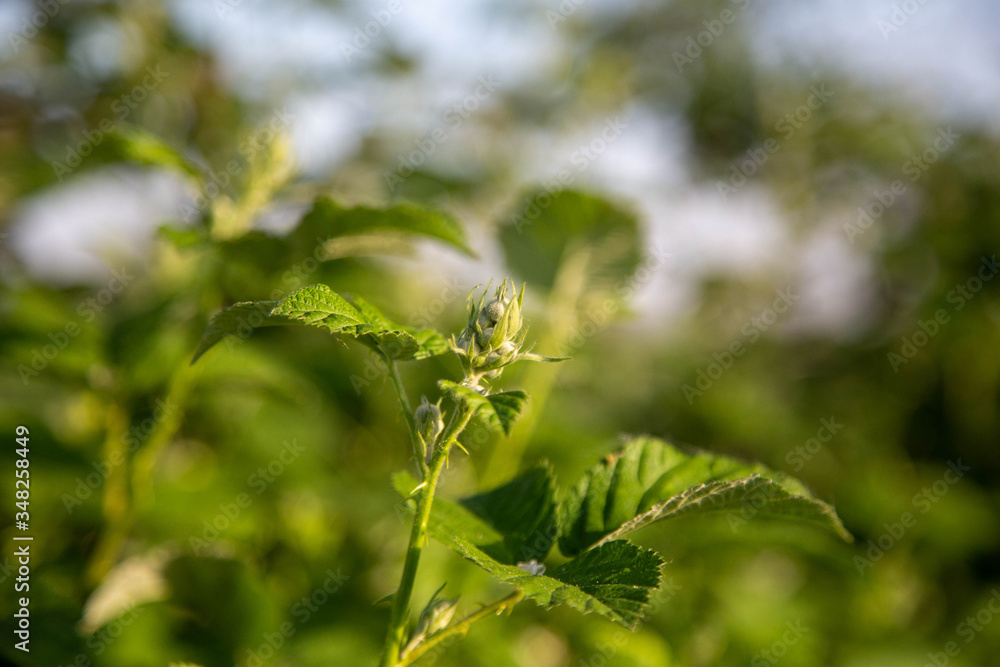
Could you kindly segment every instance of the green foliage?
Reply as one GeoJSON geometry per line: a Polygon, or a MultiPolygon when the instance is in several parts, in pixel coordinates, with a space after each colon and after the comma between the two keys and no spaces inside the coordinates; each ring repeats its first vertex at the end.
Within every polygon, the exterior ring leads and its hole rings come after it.
{"type": "Polygon", "coordinates": [[[493,490],[466,498],[460,503],[503,535],[504,553],[493,556],[507,564],[533,560],[543,561],[550,551],[557,526],[556,504],[555,500],[556,488],[554,474],[550,466],[540,465],[525,472],[509,482],[493,490]]]}
{"type": "MultiPolygon", "coordinates": [[[[551,544],[554,526],[554,486],[549,468],[541,467],[528,472],[498,489],[456,502],[437,498],[432,511],[429,533],[450,549],[479,566],[502,582],[516,586],[525,596],[543,606],[566,605],[584,613],[597,613],[627,627],[634,627],[639,621],[653,591],[658,587],[663,561],[656,552],[622,541],[609,542],[561,565],[547,574],[532,574],[516,565],[544,556],[551,544]]],[[[414,481],[404,475],[396,477],[397,490],[406,495],[414,481]]]]}
{"type": "Polygon", "coordinates": [[[483,418],[490,427],[501,430],[508,435],[515,421],[522,411],[528,396],[524,391],[516,390],[486,395],[457,383],[446,380],[442,380],[437,383],[441,389],[455,400],[466,403],[474,414],[483,418]]]}
{"type": "Polygon", "coordinates": [[[333,239],[361,240],[375,238],[390,239],[415,235],[434,239],[445,243],[469,256],[476,255],[469,246],[464,230],[454,218],[440,211],[411,203],[403,203],[385,207],[358,206],[350,208],[343,207],[329,197],[321,196],[315,200],[312,208],[302,221],[296,234],[308,236],[310,241],[317,237],[333,239]]]}
{"type": "MultiPolygon", "coordinates": [[[[764,521],[752,501],[802,490],[763,471],[662,494],[683,503],[624,508],[607,540],[636,520],[683,517],[626,537],[655,544],[681,590],[629,637],[601,617],[527,610],[508,619],[488,618],[425,664],[468,667],[546,665],[741,665],[780,662],[781,666],[920,665],[957,641],[965,664],[992,664],[1000,647],[996,622],[966,643],[967,619],[984,614],[1000,581],[1000,455],[1000,291],[984,261],[999,249],[1000,177],[988,114],[939,112],[930,96],[893,94],[907,84],[872,87],[864,70],[829,59],[804,72],[791,57],[762,62],[751,54],[772,17],[743,15],[693,63],[670,51],[718,20],[720,3],[634,3],[614,13],[578,12],[551,33],[562,52],[538,51],[579,66],[520,68],[477,108],[413,122],[406,95],[418,90],[425,111],[474,91],[468,78],[433,75],[434,57],[375,38],[362,59],[322,63],[297,77],[217,42],[243,38],[252,16],[279,4],[212,3],[226,18],[220,32],[160,3],[66,3],[45,22],[22,11],[10,31],[0,176],[0,416],[5,434],[31,427],[31,654],[0,646],[2,664],[144,667],[170,663],[315,666],[376,664],[388,610],[371,605],[401,563],[383,513],[397,499],[380,479],[408,462],[406,423],[388,380],[352,384],[343,356],[360,352],[355,369],[384,371],[375,354],[307,332],[265,332],[278,346],[250,345],[187,365],[208,320],[223,308],[319,283],[364,295],[396,318],[419,309],[451,325],[461,309],[433,285],[438,269],[395,259],[421,245],[466,251],[401,219],[377,189],[484,219],[543,160],[551,177],[635,195],[656,218],[647,228],[615,223],[620,204],[567,205],[591,196],[537,191],[507,218],[476,228],[475,243],[504,250],[489,265],[529,281],[524,317],[542,352],[564,351],[577,361],[564,369],[521,365],[516,377],[533,401],[507,441],[477,441],[473,460],[452,456],[449,483],[533,496],[547,477],[508,482],[534,456],[566,472],[598,459],[621,430],[657,433],[795,472],[820,498],[831,499],[860,544],[846,547],[801,519],[764,521]],[[333,160],[295,181],[280,158],[286,121],[271,113],[294,99],[288,130],[316,129],[332,95],[359,89],[380,91],[324,120],[353,117],[333,160]],[[147,211],[126,204],[130,220],[172,225],[149,243],[133,243],[138,226],[93,244],[82,223],[136,184],[152,184],[147,211]],[[187,537],[207,534],[210,553],[177,569],[159,601],[141,602],[156,577],[106,575],[151,550],[192,551],[187,537]],[[80,227],[81,251],[133,276],[122,291],[78,274],[48,240],[57,220],[80,227]],[[340,193],[385,217],[388,227],[351,228],[340,212],[306,217],[319,193],[340,193]],[[802,302],[749,342],[739,327],[766,310],[775,289],[807,287],[802,302]],[[161,171],[180,175],[196,203],[177,202],[189,226],[149,218],[168,195],[161,171]],[[737,339],[745,342],[729,369],[693,401],[681,389],[703,379],[737,339]],[[628,124],[621,145],[591,154],[599,135],[582,136],[619,113],[628,124]],[[631,312],[627,299],[646,277],[669,292],[644,289],[642,326],[618,326],[631,312]],[[637,254],[677,252],[671,264],[614,265],[632,241],[637,254]],[[700,496],[747,496],[752,502],[708,514],[700,496]],[[744,181],[739,168],[777,140],[780,150],[744,181]],[[885,186],[902,177],[907,191],[875,216],[885,186]],[[351,581],[325,599],[326,570],[341,568],[351,581]],[[307,450],[274,476],[286,438],[307,450]],[[818,81],[835,93],[797,121],[818,81]],[[811,629],[796,645],[776,644],[797,618],[811,629]],[[941,152],[937,134],[953,121],[962,138],[941,152]],[[816,431],[832,415],[844,426],[830,439],[816,431]],[[38,256],[66,264],[53,282],[38,256]],[[79,622],[103,606],[102,628],[79,622]],[[588,140],[568,161],[564,140],[588,140]],[[166,80],[149,88],[147,75],[162,65],[166,80]],[[972,468],[953,485],[950,463],[972,468]],[[150,167],[135,175],[117,160],[150,167]],[[239,561],[238,577],[219,565],[239,561]]],[[[497,589],[490,577],[467,578],[449,549],[424,551],[409,624],[440,583],[462,618],[497,589]]],[[[401,369],[415,399],[459,365],[445,355],[401,369]]],[[[296,3],[296,15],[353,24],[366,9],[359,3],[296,3]]],[[[538,27],[538,9],[519,2],[504,10],[505,25],[538,27]]],[[[18,595],[3,595],[0,608],[10,638],[18,595]]],[[[459,411],[444,396],[441,429],[459,411]]],[[[467,27],[492,26],[477,9],[467,27]]],[[[331,138],[321,126],[309,153],[331,138]]],[[[562,555],[548,555],[551,577],[562,555]]]]}
{"type": "Polygon", "coordinates": [[[426,358],[444,353],[448,348],[442,336],[433,330],[419,330],[394,323],[369,303],[359,297],[344,298],[325,285],[312,285],[294,291],[278,301],[242,302],[226,308],[211,319],[192,363],[218,342],[231,335],[246,337],[257,328],[286,325],[299,325],[319,328],[333,334],[353,338],[382,354],[386,359],[399,361],[426,358]]]}
{"type": "Polygon", "coordinates": [[[560,267],[572,251],[586,253],[586,278],[593,288],[605,289],[633,273],[642,257],[640,232],[636,217],[631,213],[603,199],[574,191],[564,190],[550,193],[543,190],[531,194],[500,229],[500,238],[508,265],[522,278],[543,288],[553,287],[560,267]]]}
{"type": "MultiPolygon", "coordinates": [[[[484,306],[485,292],[477,307],[471,303],[464,338],[489,338],[493,347],[515,338],[509,358],[493,366],[463,363],[467,376],[460,382],[440,379],[437,386],[454,402],[457,411],[446,429],[438,412],[433,430],[426,427],[431,404],[423,397],[418,419],[411,413],[398,377],[397,390],[411,427],[411,437],[424,481],[419,485],[404,473],[394,478],[397,489],[407,497],[414,488],[415,527],[400,589],[395,595],[383,665],[391,665],[408,651],[421,651],[420,644],[448,633],[456,601],[447,601],[447,620],[436,631],[413,634],[404,647],[402,635],[420,552],[412,547],[429,535],[544,607],[564,604],[585,613],[595,612],[627,627],[635,627],[659,582],[662,557],[621,539],[646,525],[685,515],[731,512],[745,522],[741,511],[751,508],[753,516],[815,523],[850,539],[832,507],[812,497],[801,483],[760,466],[702,452],[689,453],[653,438],[637,438],[587,473],[559,504],[553,473],[548,466],[536,467],[495,489],[455,502],[433,498],[438,476],[461,430],[473,416],[481,416],[488,425],[509,434],[528,397],[520,390],[493,393],[479,384],[484,373],[495,379],[516,354],[524,336],[520,311],[523,293],[511,297],[505,280],[494,300],[484,306]],[[556,539],[569,560],[545,575],[544,561],[556,539]],[[502,340],[491,340],[499,328],[502,340]]],[[[397,325],[362,297],[339,295],[323,284],[293,291],[281,300],[235,304],[212,318],[196,357],[228,335],[243,335],[257,327],[297,324],[355,338],[390,360],[419,359],[443,352],[444,338],[432,331],[416,331],[397,325]]],[[[479,354],[479,343],[453,343],[449,347],[465,358],[479,354]]]]}
{"type": "Polygon", "coordinates": [[[169,169],[192,178],[197,182],[201,182],[204,177],[203,171],[174,147],[152,132],[135,125],[123,125],[111,136],[110,145],[124,159],[141,164],[169,169]]]}
{"type": "Polygon", "coordinates": [[[622,450],[607,457],[584,476],[560,505],[560,548],[567,555],[575,554],[602,542],[620,538],[652,523],[696,513],[729,512],[731,520],[744,521],[741,511],[761,519],[779,519],[809,522],[833,531],[845,540],[851,539],[831,506],[813,497],[798,480],[774,472],[759,464],[750,464],[705,452],[689,453],[654,438],[638,438],[626,444],[622,450]]]}

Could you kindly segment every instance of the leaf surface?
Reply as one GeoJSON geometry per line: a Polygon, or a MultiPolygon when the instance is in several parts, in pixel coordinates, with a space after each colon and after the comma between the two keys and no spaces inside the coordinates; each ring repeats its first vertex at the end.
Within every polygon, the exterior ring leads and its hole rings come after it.
{"type": "Polygon", "coordinates": [[[631,440],[620,452],[610,455],[583,476],[559,506],[560,548],[565,555],[576,554],[607,541],[618,539],[650,524],[694,513],[729,513],[730,520],[776,519],[806,522],[830,530],[849,542],[852,538],[843,526],[833,507],[813,497],[800,481],[762,466],[704,452],[688,452],[657,439],[644,437],[631,440]]]}
{"type": "Polygon", "coordinates": [[[228,336],[248,337],[257,328],[285,325],[296,325],[318,328],[335,335],[352,338],[378,351],[390,360],[401,361],[431,357],[447,352],[447,343],[438,332],[428,329],[419,330],[394,323],[368,302],[357,296],[341,296],[325,285],[317,284],[295,290],[278,301],[241,302],[222,310],[211,319],[192,363],[196,361],[209,349],[228,336]]]}

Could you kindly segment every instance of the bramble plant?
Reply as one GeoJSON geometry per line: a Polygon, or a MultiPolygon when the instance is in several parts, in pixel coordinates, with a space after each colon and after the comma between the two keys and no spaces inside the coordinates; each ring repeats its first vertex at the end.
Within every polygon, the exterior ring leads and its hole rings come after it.
{"type": "Polygon", "coordinates": [[[468,299],[468,321],[462,332],[448,340],[436,331],[398,325],[359,295],[339,294],[321,283],[295,290],[279,300],[237,303],[212,317],[195,360],[228,335],[246,336],[255,328],[282,325],[312,326],[368,346],[385,362],[406,421],[419,480],[404,472],[397,473],[393,483],[414,514],[399,587],[385,599],[392,604],[380,667],[408,665],[447,640],[462,637],[476,621],[508,611],[525,598],[545,607],[565,604],[583,613],[596,613],[634,630],[660,584],[664,561],[656,551],[635,545],[626,538],[643,527],[688,515],[723,513],[742,523],[747,516],[813,523],[850,540],[833,507],[813,497],[800,482],[765,467],[703,452],[688,451],[652,437],[634,437],[591,469],[571,488],[559,493],[551,467],[540,463],[494,489],[456,501],[435,498],[439,479],[454,447],[463,448],[458,438],[474,417],[508,435],[529,397],[521,390],[495,391],[505,367],[521,361],[552,362],[566,359],[535,354],[527,345],[522,311],[525,292],[506,279],[491,294],[489,285],[475,300],[475,289],[468,299]],[[412,623],[411,600],[421,555],[429,537],[435,539],[514,589],[511,594],[456,620],[460,598],[440,598],[441,586],[412,623]],[[399,362],[426,359],[450,352],[458,357],[464,375],[457,381],[442,378],[437,383],[442,395],[434,402],[424,395],[413,410],[397,366],[399,362]],[[557,546],[562,558],[554,568],[544,564],[557,546]]]}

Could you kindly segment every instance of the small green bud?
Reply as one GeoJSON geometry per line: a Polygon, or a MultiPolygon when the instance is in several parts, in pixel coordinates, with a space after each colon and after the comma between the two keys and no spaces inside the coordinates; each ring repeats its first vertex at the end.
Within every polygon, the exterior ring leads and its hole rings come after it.
{"type": "Polygon", "coordinates": [[[491,323],[496,323],[504,314],[506,305],[509,301],[509,299],[502,301],[498,299],[495,299],[487,304],[483,312],[491,323]]]}
{"type": "Polygon", "coordinates": [[[416,627],[403,653],[408,653],[418,646],[427,638],[448,627],[456,612],[460,597],[448,599],[438,599],[437,596],[444,587],[443,585],[433,596],[421,613],[416,627]]]}
{"type": "Polygon", "coordinates": [[[449,599],[433,600],[425,609],[418,624],[418,634],[422,627],[427,635],[431,635],[440,630],[446,628],[456,613],[459,597],[449,599]]]}
{"type": "Polygon", "coordinates": [[[425,396],[421,396],[421,403],[414,412],[414,418],[418,431],[426,443],[432,444],[443,431],[445,427],[440,406],[440,400],[435,404],[431,404],[425,396]]]}
{"type": "Polygon", "coordinates": [[[510,341],[505,341],[498,347],[496,351],[499,355],[503,357],[516,353],[517,349],[516,345],[510,341]]]}

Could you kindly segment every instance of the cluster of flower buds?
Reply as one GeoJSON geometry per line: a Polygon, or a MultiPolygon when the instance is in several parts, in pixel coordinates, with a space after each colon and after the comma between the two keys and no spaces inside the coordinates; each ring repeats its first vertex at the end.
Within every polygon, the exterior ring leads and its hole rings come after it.
{"type": "Polygon", "coordinates": [[[501,286],[496,289],[493,299],[487,302],[486,297],[489,291],[489,285],[484,291],[477,304],[470,293],[469,302],[469,313],[467,326],[457,340],[452,339],[451,346],[461,359],[466,374],[467,384],[474,388],[478,387],[480,378],[495,378],[499,376],[503,368],[522,357],[521,349],[526,335],[521,313],[524,287],[517,293],[510,281],[505,279],[501,286]]]}

